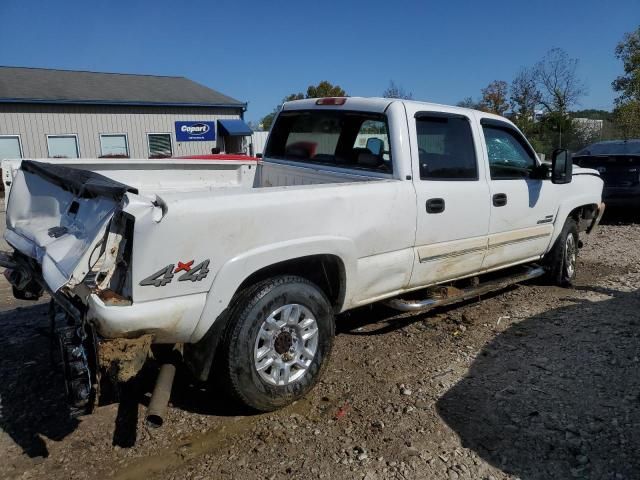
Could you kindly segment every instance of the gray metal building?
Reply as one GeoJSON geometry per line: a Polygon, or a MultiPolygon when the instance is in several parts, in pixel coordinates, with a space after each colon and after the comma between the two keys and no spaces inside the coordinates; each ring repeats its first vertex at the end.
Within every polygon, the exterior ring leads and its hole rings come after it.
{"type": "Polygon", "coordinates": [[[122,74],[12,67],[0,67],[0,158],[66,158],[81,157],[158,158],[170,156],[203,155],[219,150],[224,153],[248,153],[251,131],[242,119],[247,104],[183,77],[122,74]]]}

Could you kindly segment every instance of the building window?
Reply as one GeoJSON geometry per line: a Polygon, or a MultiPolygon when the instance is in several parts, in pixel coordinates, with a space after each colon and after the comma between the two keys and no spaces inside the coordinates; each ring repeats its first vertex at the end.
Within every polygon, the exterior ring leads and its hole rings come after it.
{"type": "Polygon", "coordinates": [[[47,135],[48,155],[49,158],[79,158],[79,152],[77,135],[73,134],[67,135],[47,135]]]}
{"type": "Polygon", "coordinates": [[[129,157],[127,136],[124,134],[100,134],[101,158],[127,158],[129,157]]]}
{"type": "Polygon", "coordinates": [[[13,159],[22,158],[22,153],[20,141],[20,137],[17,135],[0,135],[0,159],[13,159]]]}
{"type": "Polygon", "coordinates": [[[166,133],[149,133],[148,136],[149,158],[166,158],[172,156],[172,149],[171,138],[170,134],[166,133]]]}

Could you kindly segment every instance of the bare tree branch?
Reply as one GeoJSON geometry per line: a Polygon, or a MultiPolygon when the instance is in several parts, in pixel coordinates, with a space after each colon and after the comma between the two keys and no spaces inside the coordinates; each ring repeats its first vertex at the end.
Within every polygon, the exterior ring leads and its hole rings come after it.
{"type": "Polygon", "coordinates": [[[578,59],[570,58],[564,50],[556,48],[548,51],[544,58],[534,67],[536,81],[541,92],[540,104],[550,113],[555,112],[565,114],[572,107],[579,103],[580,98],[586,94],[586,88],[584,84],[578,77],[577,73],[578,59]]]}
{"type": "Polygon", "coordinates": [[[412,100],[413,96],[411,92],[406,92],[403,87],[396,85],[394,81],[390,80],[389,86],[386,88],[382,94],[382,97],[387,98],[395,98],[399,99],[412,100]]]}

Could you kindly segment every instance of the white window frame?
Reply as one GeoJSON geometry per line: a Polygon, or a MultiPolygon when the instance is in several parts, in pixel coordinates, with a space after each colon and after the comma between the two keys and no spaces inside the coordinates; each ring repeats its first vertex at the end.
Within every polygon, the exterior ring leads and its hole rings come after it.
{"type": "Polygon", "coordinates": [[[77,158],[81,158],[81,154],[78,136],[78,134],[46,134],[47,142],[47,150],[48,158],[54,158],[56,157],[51,157],[49,145],[49,138],[67,138],[74,137],[75,139],[77,158]]]}
{"type": "Polygon", "coordinates": [[[153,135],[168,135],[170,139],[171,157],[172,157],[174,153],[173,148],[173,140],[172,136],[170,132],[148,132],[146,133],[147,139],[147,158],[150,158],[151,154],[150,147],[150,136],[153,135]]]}
{"type": "Polygon", "coordinates": [[[24,157],[20,134],[0,134],[0,138],[17,138],[18,140],[19,151],[20,155],[20,159],[24,158],[24,157]]]}
{"type": "Polygon", "coordinates": [[[104,156],[103,148],[102,143],[102,137],[105,136],[124,136],[125,140],[126,154],[127,157],[130,157],[130,152],[128,138],[128,134],[123,132],[115,132],[113,133],[100,133],[99,135],[100,151],[100,156],[104,156]]]}

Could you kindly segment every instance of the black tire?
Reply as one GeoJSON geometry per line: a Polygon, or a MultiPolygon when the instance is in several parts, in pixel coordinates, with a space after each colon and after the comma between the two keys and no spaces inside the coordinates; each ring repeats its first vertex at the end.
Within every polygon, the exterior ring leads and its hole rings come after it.
{"type": "Polygon", "coordinates": [[[560,234],[551,250],[547,254],[544,259],[544,264],[547,269],[546,281],[551,284],[566,287],[572,286],[576,276],[576,272],[578,248],[579,243],[577,224],[573,218],[568,218],[560,234]],[[573,254],[570,252],[571,248],[569,244],[572,244],[573,254]]]}
{"type": "Polygon", "coordinates": [[[236,298],[230,312],[229,320],[218,357],[220,361],[215,369],[216,381],[224,388],[231,400],[258,411],[271,411],[285,406],[303,397],[317,382],[330,355],[335,333],[334,317],[331,305],[324,293],[313,283],[301,277],[295,276],[278,276],[259,283],[247,289],[236,298]],[[317,343],[315,355],[301,377],[286,385],[269,384],[258,372],[254,360],[254,350],[259,332],[266,319],[279,308],[291,304],[297,304],[306,307],[316,320],[317,330],[317,343]]]}

